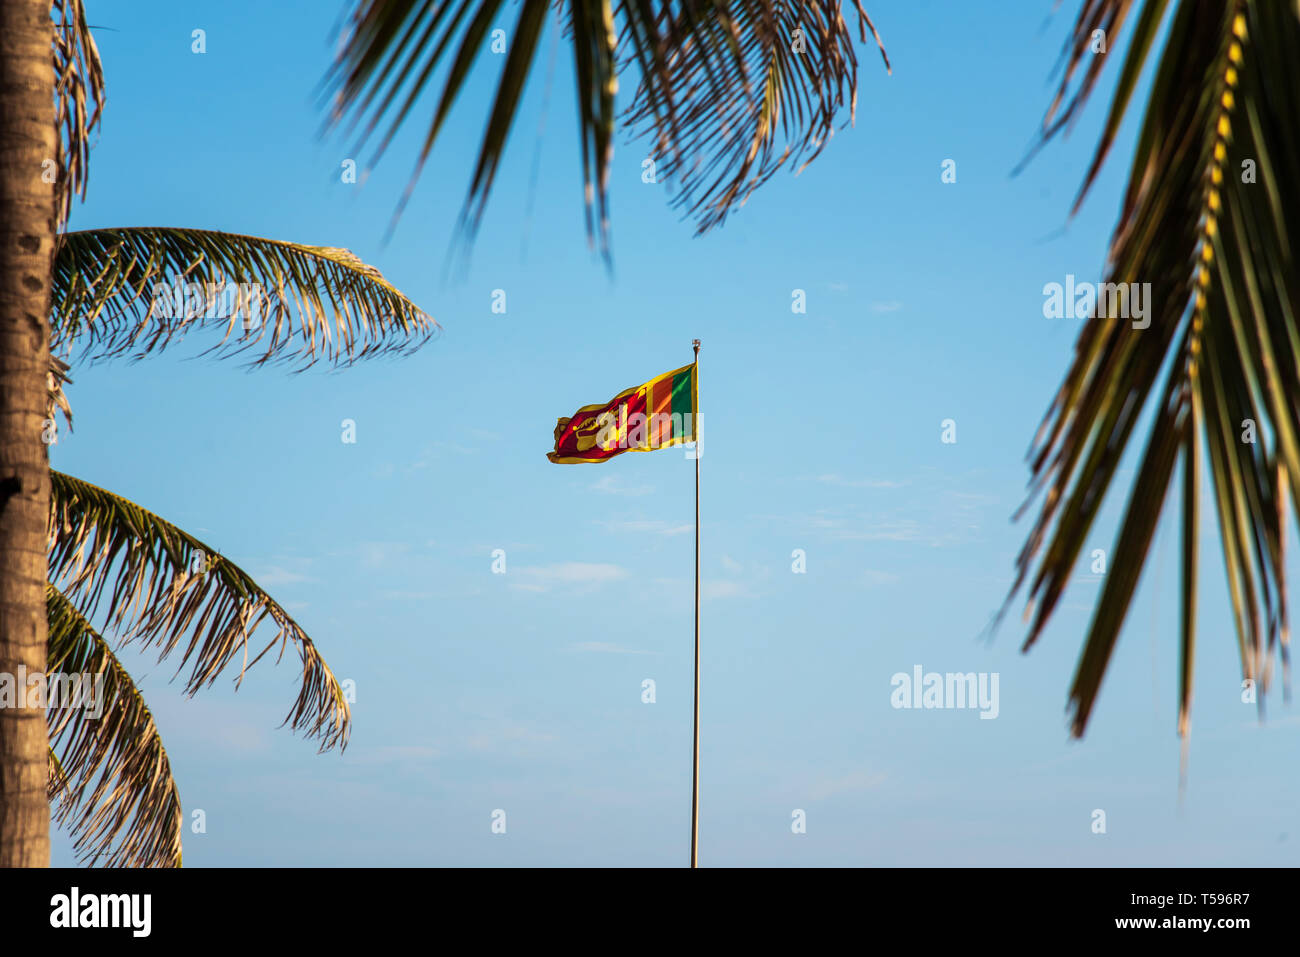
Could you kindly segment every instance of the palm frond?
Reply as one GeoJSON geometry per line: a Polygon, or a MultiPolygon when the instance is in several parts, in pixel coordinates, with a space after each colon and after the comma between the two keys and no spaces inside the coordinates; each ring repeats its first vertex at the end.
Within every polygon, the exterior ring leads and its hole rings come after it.
{"type": "Polygon", "coordinates": [[[300,693],[284,722],[320,742],[320,751],[346,745],[350,730],[350,710],[340,685],[308,635],[246,572],[210,547],[157,516],[122,497],[68,475],[51,470],[52,493],[49,578],[92,621],[106,600],[106,627],[159,652],[159,660],[179,652],[178,674],[193,662],[185,686],[190,696],[213,682],[238,657],[241,661],[236,687],[248,669],[279,644],[278,660],[291,642],[302,661],[300,693]],[[250,660],[250,641],[262,623],[269,622],[277,634],[250,660]]]}
{"type": "Polygon", "coordinates": [[[222,340],[204,352],[223,356],[254,352],[253,364],[296,360],[302,369],[321,359],[344,366],[369,355],[411,353],[437,331],[438,324],[386,280],[379,271],[345,250],[212,231],[163,227],[134,227],[70,232],[65,235],[55,258],[51,323],[54,351],[66,351],[82,341],[96,359],[130,354],[134,359],[161,350],[195,327],[224,329],[222,340]]]}
{"type": "MultiPolygon", "coordinates": [[[[643,73],[636,97],[625,118],[634,137],[649,140],[658,157],[657,168],[676,189],[674,204],[697,219],[697,236],[720,224],[788,161],[801,171],[826,148],[847,103],[849,124],[856,118],[857,60],[853,36],[840,2],[791,3],[766,0],[681,6],[667,35],[674,40],[662,68],[643,73]]],[[[860,2],[855,1],[858,38],[864,43],[869,29],[889,71],[889,62],[875,27],[860,2]]]]}
{"type": "MultiPolygon", "coordinates": [[[[850,120],[856,103],[856,54],[839,0],[795,4],[761,0],[703,0],[686,4],[647,0],[567,0],[555,5],[565,13],[565,31],[573,49],[587,233],[608,255],[608,180],[612,157],[619,72],[630,65],[639,69],[638,91],[623,119],[634,135],[653,139],[677,191],[676,202],[698,217],[700,233],[718,225],[789,158],[812,160],[826,144],[848,96],[850,120]],[[620,36],[626,38],[627,53],[619,57],[620,36]]],[[[348,133],[359,130],[356,149],[361,150],[388,116],[388,123],[371,162],[381,156],[440,66],[450,62],[430,124],[397,215],[409,197],[447,117],[502,8],[502,0],[355,0],[341,49],[321,88],[331,107],[327,128],[347,122],[348,133]]],[[[467,198],[461,224],[470,236],[477,229],[545,23],[548,0],[522,0],[467,198]]],[[[856,0],[860,40],[879,35],[856,0]]]]}
{"type": "Polygon", "coordinates": [[[47,420],[54,421],[57,414],[61,411],[70,430],[72,427],[72,413],[70,404],[64,387],[72,382],[68,375],[69,365],[57,356],[51,353],[49,370],[47,374],[47,393],[46,416],[47,420]]]}
{"type": "Polygon", "coordinates": [[[85,707],[49,708],[50,774],[48,789],[55,823],[70,828],[76,853],[83,863],[116,867],[168,867],[181,865],[183,820],[182,806],[159,730],[134,681],[103,638],[57,588],[47,584],[49,631],[47,674],[80,682],[80,687],[93,689],[85,707]]]}
{"type": "MultiPolygon", "coordinates": [[[[334,97],[329,124],[341,123],[346,109],[357,107],[351,130],[368,110],[371,114],[356,147],[359,152],[391,107],[396,113],[375,154],[381,155],[427,85],[434,71],[450,56],[450,64],[437,105],[398,214],[409,196],[435,141],[476,60],[487,43],[504,0],[356,0],[349,19],[346,38],[322,89],[334,97]]],[[[490,187],[543,26],[549,0],[522,0],[520,16],[509,48],[462,219],[473,228],[490,187]]]]}
{"type": "MultiPolygon", "coordinates": [[[[567,27],[573,46],[582,174],[585,225],[589,246],[598,237],[601,251],[608,258],[610,247],[608,181],[613,156],[615,124],[615,98],[618,90],[617,39],[611,0],[570,0],[567,27]]],[[[644,34],[649,24],[641,20],[652,4],[645,2],[623,6],[634,44],[644,34]]]]}
{"type": "Polygon", "coordinates": [[[73,197],[79,195],[84,199],[88,176],[88,163],[91,134],[100,122],[105,101],[103,70],[96,45],[86,21],[83,0],[52,0],[52,15],[55,21],[52,53],[56,86],[56,124],[60,132],[58,154],[55,158],[57,169],[56,191],[58,224],[61,232],[68,220],[73,197]]]}
{"type": "MultiPolygon", "coordinates": [[[[1083,326],[1069,371],[1030,449],[1030,504],[1041,494],[1040,513],[1019,556],[1011,597],[1028,583],[1028,649],[1043,633],[1159,378],[1164,376],[1149,436],[1070,693],[1072,734],[1083,735],[1146,556],[1176,459],[1183,457],[1184,538],[1178,731],[1188,733],[1194,634],[1200,446],[1205,448],[1244,675],[1267,688],[1278,644],[1286,664],[1287,612],[1282,564],[1285,496],[1296,500],[1300,411],[1292,398],[1300,392],[1300,276],[1290,240],[1300,222],[1300,143],[1293,124],[1300,107],[1293,52],[1300,47],[1300,14],[1293,5],[1245,0],[1179,0],[1154,79],[1106,271],[1107,283],[1148,284],[1149,328],[1128,320],[1112,298],[1083,326]]],[[[1080,201],[1100,168],[1126,111],[1167,2],[1148,0],[1137,14],[1138,25],[1080,201]]],[[[1102,64],[1093,61],[1073,99],[1066,92],[1070,74],[1084,58],[1092,29],[1123,23],[1131,0],[1087,0],[1076,25],[1067,75],[1052,111],[1069,99],[1065,112],[1045,123],[1048,136],[1080,109],[1102,64]]]]}

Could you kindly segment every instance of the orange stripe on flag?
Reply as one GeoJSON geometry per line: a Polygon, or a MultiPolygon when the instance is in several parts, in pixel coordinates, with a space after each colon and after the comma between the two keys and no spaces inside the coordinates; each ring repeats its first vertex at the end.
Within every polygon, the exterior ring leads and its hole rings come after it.
{"type": "Polygon", "coordinates": [[[656,446],[669,440],[672,436],[671,411],[673,387],[673,379],[670,375],[661,378],[654,383],[654,391],[652,408],[651,445],[656,446]],[[660,415],[665,417],[656,421],[653,415],[660,415]]]}

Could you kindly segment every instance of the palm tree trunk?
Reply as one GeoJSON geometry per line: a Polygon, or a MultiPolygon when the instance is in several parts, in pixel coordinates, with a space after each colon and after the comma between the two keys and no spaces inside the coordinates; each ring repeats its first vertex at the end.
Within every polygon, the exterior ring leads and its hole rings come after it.
{"type": "MultiPolygon", "coordinates": [[[[42,438],[49,364],[48,327],[52,254],[56,234],[53,171],[58,133],[55,127],[51,0],[0,0],[0,679],[13,687],[22,673],[43,677],[46,665],[46,531],[49,512],[48,454],[42,438]]],[[[16,702],[0,698],[0,866],[49,866],[49,811],[46,796],[48,738],[43,699],[34,702],[18,684],[16,702]]]]}

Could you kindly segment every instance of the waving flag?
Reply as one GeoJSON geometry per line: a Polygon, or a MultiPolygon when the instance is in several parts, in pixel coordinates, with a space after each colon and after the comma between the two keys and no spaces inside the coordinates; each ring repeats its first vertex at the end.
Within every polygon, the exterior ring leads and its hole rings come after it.
{"type": "Polygon", "coordinates": [[[699,433],[697,365],[693,363],[659,376],[641,385],[623,391],[608,402],[581,407],[572,417],[558,419],[554,434],[554,451],[546,454],[551,463],[564,464],[601,462],[629,450],[648,451],[695,442],[699,433]]]}

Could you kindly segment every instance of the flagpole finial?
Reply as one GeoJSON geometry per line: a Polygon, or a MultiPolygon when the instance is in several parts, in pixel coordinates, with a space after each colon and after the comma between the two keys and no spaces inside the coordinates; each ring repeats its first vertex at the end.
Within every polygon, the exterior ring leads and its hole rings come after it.
{"type": "Polygon", "coordinates": [[[693,339],[693,346],[694,352],[697,356],[700,349],[701,340],[697,338],[698,339],[693,339]]]}

